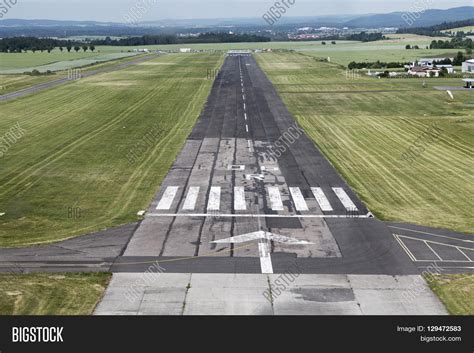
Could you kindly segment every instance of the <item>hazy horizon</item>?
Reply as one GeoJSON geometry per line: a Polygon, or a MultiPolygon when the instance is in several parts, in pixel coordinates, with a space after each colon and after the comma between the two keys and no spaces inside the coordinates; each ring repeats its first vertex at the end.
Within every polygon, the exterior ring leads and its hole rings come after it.
{"type": "MultiPolygon", "coordinates": [[[[165,20],[239,19],[252,18],[259,18],[274,4],[274,0],[263,0],[259,1],[245,0],[213,1],[187,0],[181,1],[159,0],[81,0],[18,0],[17,4],[12,6],[2,19],[32,19],[113,22],[125,22],[125,17],[130,13],[130,9],[138,4],[147,4],[138,19],[139,22],[165,20]]],[[[295,4],[290,6],[285,16],[290,17],[344,15],[356,15],[382,13],[415,11],[417,4],[419,8],[440,9],[446,9],[464,6],[473,6],[472,1],[460,0],[401,0],[386,2],[382,2],[375,0],[336,0],[331,2],[315,0],[296,0],[295,4]]],[[[0,0],[1,5],[5,0],[0,0]]]]}

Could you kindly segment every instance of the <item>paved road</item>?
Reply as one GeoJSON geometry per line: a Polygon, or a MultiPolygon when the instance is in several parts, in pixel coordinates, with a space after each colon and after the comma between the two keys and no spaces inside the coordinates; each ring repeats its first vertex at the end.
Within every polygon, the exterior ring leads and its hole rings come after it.
{"type": "MultiPolygon", "coordinates": [[[[62,78],[46,82],[39,84],[17,91],[5,94],[0,96],[0,101],[7,101],[19,98],[42,91],[46,89],[52,88],[71,81],[67,76],[62,78]]],[[[146,61],[154,59],[159,55],[147,55],[130,61],[112,66],[89,71],[83,72],[81,73],[81,77],[84,78],[96,75],[98,74],[111,72],[123,69],[136,64],[146,61]]]]}

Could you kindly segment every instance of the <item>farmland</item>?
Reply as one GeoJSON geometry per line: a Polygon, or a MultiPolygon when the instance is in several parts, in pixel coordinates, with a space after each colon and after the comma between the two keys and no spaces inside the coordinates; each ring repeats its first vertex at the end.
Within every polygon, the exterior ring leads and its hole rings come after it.
{"type": "MultiPolygon", "coordinates": [[[[376,215],[385,220],[394,220],[472,233],[474,226],[472,215],[472,199],[474,195],[474,182],[471,172],[473,163],[474,113],[472,105],[466,103],[474,101],[472,92],[455,91],[455,99],[451,100],[445,92],[434,90],[433,85],[461,85],[460,79],[428,79],[424,88],[420,79],[391,79],[379,80],[366,77],[347,78],[344,70],[335,64],[319,62],[310,56],[294,53],[258,54],[258,62],[270,77],[289,109],[308,134],[376,215]],[[435,126],[442,131],[438,140],[426,148],[413,164],[402,160],[401,155],[431,126],[435,126]]],[[[379,59],[374,50],[373,60],[379,59]]]]}
{"type": "Polygon", "coordinates": [[[189,55],[169,55],[119,71],[83,79],[18,100],[1,103],[0,132],[5,132],[18,122],[25,131],[24,137],[8,150],[2,160],[0,198],[0,212],[6,212],[0,219],[0,247],[17,246],[55,241],[136,220],[137,211],[147,208],[155,192],[196,121],[207,97],[212,83],[206,76],[208,69],[218,68],[224,57],[214,54],[189,55]],[[126,156],[154,125],[157,132],[155,141],[135,164],[130,164],[126,156]],[[81,210],[80,217],[70,218],[70,208],[81,210]]]}

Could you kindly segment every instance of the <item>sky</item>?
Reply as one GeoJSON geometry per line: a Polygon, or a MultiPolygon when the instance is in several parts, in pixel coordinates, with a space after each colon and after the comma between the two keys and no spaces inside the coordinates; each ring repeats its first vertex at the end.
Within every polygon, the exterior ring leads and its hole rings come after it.
{"type": "MultiPolygon", "coordinates": [[[[124,22],[132,7],[141,4],[143,9],[138,21],[149,21],[165,19],[201,19],[224,18],[252,18],[261,17],[277,0],[159,0],[0,0],[0,5],[5,2],[16,2],[3,18],[32,19],[77,20],[124,22]]],[[[306,16],[381,13],[400,11],[404,12],[413,10],[417,4],[419,8],[431,8],[444,9],[461,6],[473,6],[473,0],[330,0],[285,0],[295,2],[288,10],[286,15],[291,17],[306,16]]]]}

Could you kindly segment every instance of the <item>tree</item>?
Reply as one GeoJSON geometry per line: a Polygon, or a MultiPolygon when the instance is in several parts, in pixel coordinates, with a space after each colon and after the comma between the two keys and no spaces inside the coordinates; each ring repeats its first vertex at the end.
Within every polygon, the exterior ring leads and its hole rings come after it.
{"type": "Polygon", "coordinates": [[[67,51],[70,52],[72,48],[72,47],[69,43],[66,47],[67,51]]]}
{"type": "Polygon", "coordinates": [[[336,45],[336,41],[332,41],[331,44],[336,45]]]}
{"type": "Polygon", "coordinates": [[[74,45],[74,49],[77,53],[80,49],[80,47],[76,45],[75,47],[74,45]]]}
{"type": "Polygon", "coordinates": [[[411,45],[407,44],[405,47],[405,49],[410,50],[411,49],[411,45]]]}
{"type": "Polygon", "coordinates": [[[94,45],[90,45],[89,48],[91,52],[94,52],[95,48],[95,46],[94,45]]]}
{"type": "Polygon", "coordinates": [[[59,49],[62,53],[63,51],[64,50],[62,46],[60,46],[59,49]]]}
{"type": "Polygon", "coordinates": [[[82,48],[85,53],[88,49],[88,46],[87,45],[83,45],[82,48]]]}
{"type": "Polygon", "coordinates": [[[320,44],[325,45],[326,45],[326,42],[324,41],[320,44]]]}

